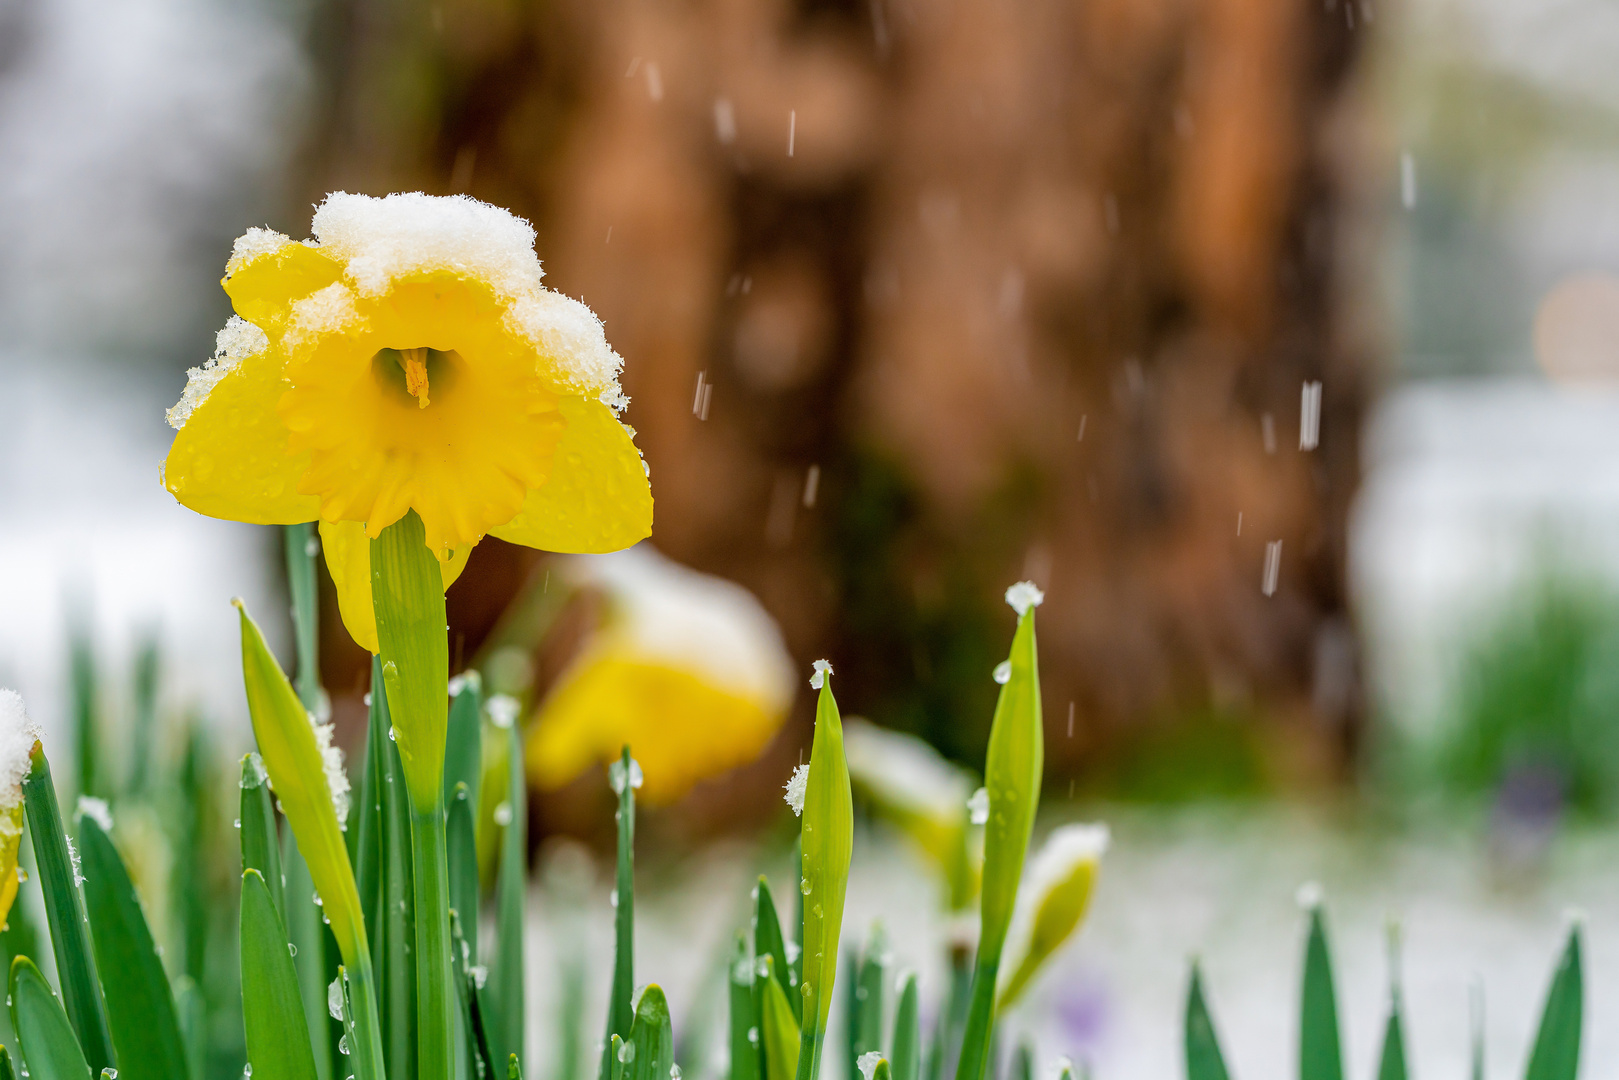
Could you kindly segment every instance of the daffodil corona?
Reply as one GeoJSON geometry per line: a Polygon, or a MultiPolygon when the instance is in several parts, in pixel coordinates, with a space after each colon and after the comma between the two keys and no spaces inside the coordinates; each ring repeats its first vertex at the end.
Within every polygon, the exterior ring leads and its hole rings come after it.
{"type": "Polygon", "coordinates": [[[184,394],[167,416],[178,433],[164,466],[164,484],[182,504],[209,516],[265,524],[290,524],[317,519],[345,624],[360,644],[377,652],[367,542],[415,509],[448,588],[484,535],[561,553],[621,550],[650,534],[652,504],[646,468],[617,412],[627,403],[616,382],[622,361],[607,344],[600,322],[583,304],[543,288],[532,228],[506,211],[468,198],[402,194],[379,198],[339,193],[329,196],[313,215],[313,240],[298,242],[267,229],[252,229],[237,240],[223,284],[237,313],[219,333],[215,358],[191,372],[184,394]]]}

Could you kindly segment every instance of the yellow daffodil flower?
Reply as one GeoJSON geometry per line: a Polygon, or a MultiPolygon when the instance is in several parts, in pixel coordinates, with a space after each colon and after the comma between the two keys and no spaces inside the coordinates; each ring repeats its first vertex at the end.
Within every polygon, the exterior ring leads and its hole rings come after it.
{"type": "Polygon", "coordinates": [[[622,361],[607,345],[601,323],[583,304],[543,288],[532,227],[506,211],[463,196],[391,195],[381,199],[337,192],[320,204],[312,223],[313,240],[298,242],[267,229],[252,229],[236,241],[223,284],[236,312],[218,336],[216,357],[190,372],[184,395],[167,416],[178,432],[164,467],[164,485],[181,503],[204,515],[266,525],[317,520],[345,624],[357,642],[378,652],[370,592],[369,541],[414,508],[449,587],[483,535],[560,553],[621,550],[650,534],[652,503],[645,465],[617,414],[627,403],[616,382],[622,361]]]}
{"type": "Polygon", "coordinates": [[[22,786],[31,769],[31,754],[39,739],[38,729],[27,715],[23,700],[15,691],[0,688],[0,927],[4,925],[16,897],[19,885],[18,854],[24,826],[25,808],[22,786]]]}
{"type": "Polygon", "coordinates": [[[755,759],[779,729],[791,703],[794,688],[791,662],[777,626],[754,597],[738,585],[681,567],[643,545],[617,555],[572,559],[563,570],[578,586],[599,588],[607,597],[607,617],[540,706],[526,747],[529,776],[540,788],[557,788],[591,766],[615,760],[626,743],[643,770],[642,800],[663,804],[681,797],[697,782],[755,759]]]}

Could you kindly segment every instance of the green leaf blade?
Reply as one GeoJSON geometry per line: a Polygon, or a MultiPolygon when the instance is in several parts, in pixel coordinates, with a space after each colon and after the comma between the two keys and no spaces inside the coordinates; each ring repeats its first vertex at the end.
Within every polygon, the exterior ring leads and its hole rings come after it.
{"type": "Polygon", "coordinates": [[[84,891],[96,961],[105,994],[108,1022],[120,1075],[125,1080],[170,1080],[190,1074],[168,980],[128,872],[112,841],[95,818],[85,813],[79,817],[80,846],[85,878],[84,891]]]}
{"type": "Polygon", "coordinates": [[[1299,1075],[1302,1080],[1344,1080],[1339,1022],[1330,950],[1322,907],[1317,904],[1311,907],[1301,997],[1299,1058],[1299,1075]]]}
{"type": "Polygon", "coordinates": [[[1583,1020],[1583,972],[1581,928],[1577,925],[1571,929],[1548,991],[1541,1019],[1525,1074],[1526,1080],[1575,1080],[1578,1072],[1583,1020]]]}
{"type": "Polygon", "coordinates": [[[33,1080],[89,1080],[92,1074],[64,1009],[35,965],[25,957],[17,957],[12,964],[10,974],[10,1014],[25,1066],[33,1080]]]}
{"type": "Polygon", "coordinates": [[[317,1080],[315,1061],[296,971],[282,921],[263,876],[250,868],[243,873],[240,909],[240,939],[243,1010],[248,1056],[254,1075],[262,1080],[317,1080]]]}
{"type": "Polygon", "coordinates": [[[1185,1060],[1187,1080],[1230,1080],[1203,988],[1200,966],[1194,962],[1188,991],[1184,1026],[1185,1060]]]}

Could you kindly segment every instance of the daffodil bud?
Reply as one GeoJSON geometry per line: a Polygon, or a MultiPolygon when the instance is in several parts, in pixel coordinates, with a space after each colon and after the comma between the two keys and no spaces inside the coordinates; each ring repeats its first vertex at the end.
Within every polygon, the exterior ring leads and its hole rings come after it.
{"type": "Polygon", "coordinates": [[[31,754],[39,739],[39,731],[27,714],[23,699],[13,690],[0,689],[0,926],[3,926],[16,897],[19,885],[18,853],[24,825],[25,809],[22,785],[31,770],[31,754]]]}
{"type": "Polygon", "coordinates": [[[1054,830],[1033,861],[1021,888],[1001,967],[998,1010],[1014,1003],[1043,965],[1077,929],[1088,909],[1097,869],[1109,843],[1109,831],[1106,825],[1068,825],[1054,830]]]}

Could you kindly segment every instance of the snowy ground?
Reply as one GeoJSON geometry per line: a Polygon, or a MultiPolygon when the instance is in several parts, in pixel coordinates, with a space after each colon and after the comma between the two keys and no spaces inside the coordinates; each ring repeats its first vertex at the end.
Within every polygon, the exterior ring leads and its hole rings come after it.
{"type": "MultiPolygon", "coordinates": [[[[1247,1080],[1279,1080],[1296,1075],[1296,1014],[1304,925],[1295,897],[1302,883],[1318,882],[1327,895],[1349,1076],[1369,1076],[1374,1072],[1387,1001],[1386,926],[1392,917],[1402,926],[1408,1045],[1414,1076],[1439,1079],[1466,1076],[1470,987],[1482,985],[1487,1016],[1488,1076],[1520,1075],[1548,980],[1573,910],[1586,918],[1587,1021],[1583,1078],[1619,1077],[1619,1030],[1596,1021],[1619,1003],[1619,833],[1578,833],[1559,841],[1542,867],[1505,881],[1476,837],[1443,828],[1399,838],[1347,827],[1325,811],[1274,805],[1260,808],[1106,812],[1115,832],[1089,922],[1005,1025],[1037,1034],[1042,1076],[1049,1078],[1059,1053],[1092,1061],[1097,1080],[1179,1080],[1181,1026],[1189,957],[1203,957],[1214,1013],[1234,1076],[1247,1080]]],[[[724,1009],[713,998],[718,959],[740,925],[752,867],[747,852],[716,851],[659,889],[638,894],[637,980],[659,982],[671,996],[679,1032],[711,1010],[710,1024],[724,1024],[724,1009]]],[[[937,943],[943,930],[926,867],[906,850],[876,835],[859,834],[845,933],[881,918],[891,936],[896,964],[918,969],[926,996],[937,993],[943,976],[937,943]]],[[[546,892],[536,890],[531,916],[531,1046],[547,1061],[560,989],[556,951],[583,942],[594,971],[606,971],[611,941],[610,883],[602,876],[584,923],[558,918],[546,892]]],[[[605,983],[593,979],[586,989],[587,1058],[600,1030],[605,983]]],[[[722,1076],[723,1028],[713,1027],[708,1042],[715,1054],[703,1075],[722,1076]]]]}

